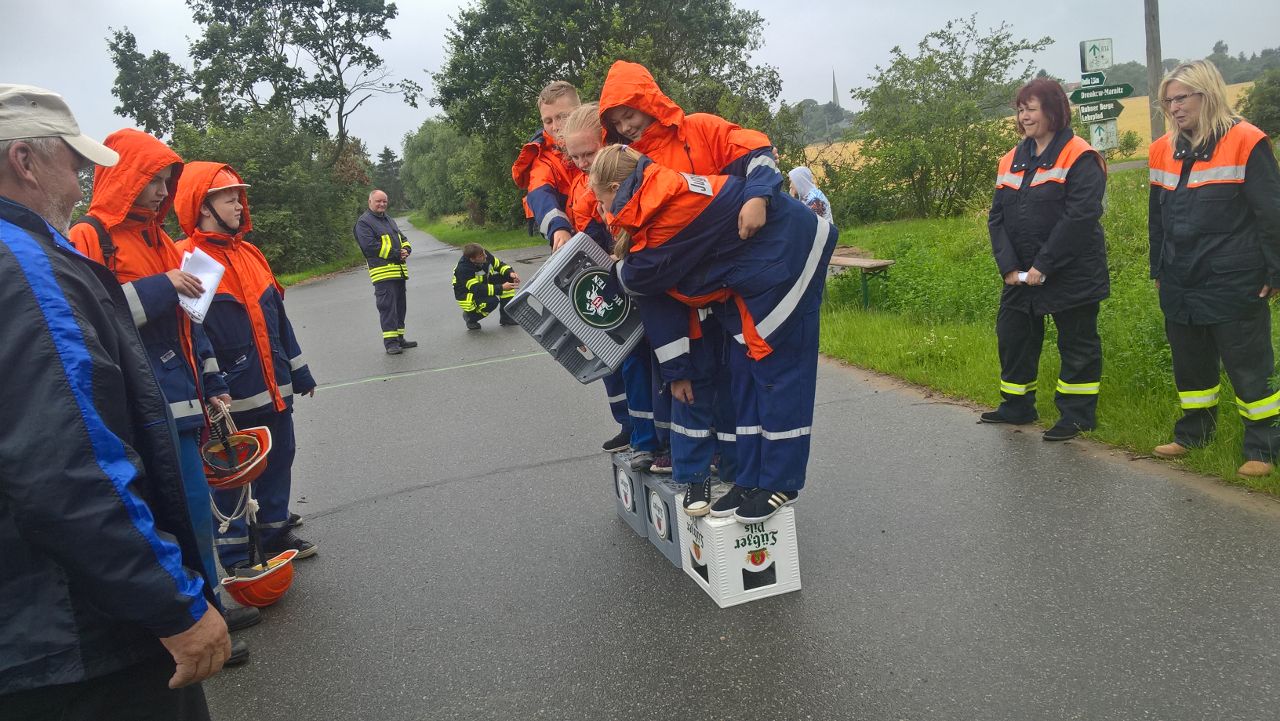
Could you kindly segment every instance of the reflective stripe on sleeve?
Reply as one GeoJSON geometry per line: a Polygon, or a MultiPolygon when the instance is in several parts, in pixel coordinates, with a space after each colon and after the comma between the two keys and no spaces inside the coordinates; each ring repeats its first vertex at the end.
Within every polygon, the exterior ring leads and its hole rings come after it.
{"type": "Polygon", "coordinates": [[[655,349],[654,352],[659,363],[664,363],[690,352],[690,340],[685,336],[655,349]]]}
{"type": "MultiPolygon", "coordinates": [[[[230,408],[231,412],[242,412],[256,409],[261,407],[273,405],[273,400],[270,390],[266,390],[253,396],[242,399],[233,399],[230,408]]],[[[287,398],[293,395],[292,383],[280,385],[279,390],[281,398],[287,398]]]]}
{"type": "Polygon", "coordinates": [[[147,323],[147,316],[141,300],[132,282],[126,283],[121,286],[123,292],[124,292],[131,315],[136,327],[141,328],[147,323]]]}
{"type": "Polygon", "coordinates": [[[757,156],[750,161],[745,174],[748,178],[754,170],[759,167],[767,167],[771,169],[776,173],[780,173],[776,163],[771,156],[766,154],[757,156]]]}
{"type": "Polygon", "coordinates": [[[202,367],[202,373],[207,374],[220,373],[220,367],[216,358],[217,357],[211,357],[204,360],[202,367]]]}
{"type": "Polygon", "coordinates": [[[556,209],[547,213],[543,218],[540,225],[540,231],[542,235],[546,235],[554,219],[561,218],[569,221],[567,216],[563,211],[556,209]]]}
{"type": "Polygon", "coordinates": [[[291,370],[296,371],[305,366],[307,362],[303,354],[300,354],[290,359],[290,366],[291,370]]]}

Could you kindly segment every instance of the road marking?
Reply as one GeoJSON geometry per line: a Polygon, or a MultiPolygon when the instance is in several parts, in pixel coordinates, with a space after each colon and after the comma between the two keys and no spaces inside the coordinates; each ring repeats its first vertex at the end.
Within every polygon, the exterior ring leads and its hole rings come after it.
{"type": "Polygon", "coordinates": [[[346,382],[331,384],[323,384],[317,387],[321,390],[328,390],[375,382],[412,377],[424,374],[450,371],[469,368],[491,364],[530,358],[544,355],[543,351],[491,359],[453,366],[438,368],[432,368],[395,374],[365,378],[346,382]]]}

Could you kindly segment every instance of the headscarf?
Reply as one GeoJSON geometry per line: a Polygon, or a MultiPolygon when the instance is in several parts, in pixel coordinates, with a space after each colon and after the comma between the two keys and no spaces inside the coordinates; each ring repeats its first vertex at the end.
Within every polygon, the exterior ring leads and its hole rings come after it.
{"type": "Polygon", "coordinates": [[[788,176],[798,198],[804,199],[808,196],[810,192],[817,189],[812,172],[807,166],[798,166],[789,171],[788,176]]]}

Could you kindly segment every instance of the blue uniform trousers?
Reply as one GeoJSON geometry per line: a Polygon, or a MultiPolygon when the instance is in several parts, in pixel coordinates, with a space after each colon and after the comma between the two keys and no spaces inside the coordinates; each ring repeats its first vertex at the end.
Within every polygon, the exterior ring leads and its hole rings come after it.
{"type": "Polygon", "coordinates": [[[179,448],[184,490],[194,533],[200,555],[207,578],[216,580],[218,577],[214,551],[214,519],[210,504],[211,490],[207,482],[201,455],[200,427],[179,432],[179,448]]]}
{"type": "Polygon", "coordinates": [[[726,343],[731,342],[714,315],[702,321],[703,337],[691,341],[690,354],[695,373],[692,383],[694,401],[691,405],[672,398],[671,448],[673,467],[673,480],[678,483],[700,483],[707,479],[714,454],[720,453],[718,470],[721,480],[732,482],[737,476],[736,459],[736,421],[726,343]]]}
{"type": "Polygon", "coordinates": [[[802,313],[781,336],[768,339],[774,351],[759,361],[748,358],[745,345],[732,341],[730,356],[731,384],[737,412],[737,485],[779,491],[796,491],[804,487],[815,399],[818,351],[819,312],[815,303],[809,308],[797,308],[796,313],[802,313]]]}
{"type": "Polygon", "coordinates": [[[632,427],[631,418],[628,412],[628,396],[626,392],[623,374],[624,370],[620,369],[602,378],[602,382],[606,393],[611,416],[618,423],[622,430],[630,433],[632,427]]]}
{"type": "Polygon", "coordinates": [[[620,371],[624,382],[627,410],[631,425],[631,433],[630,444],[633,450],[653,452],[658,448],[656,433],[651,376],[650,360],[652,355],[648,342],[642,341],[625,360],[620,371]]]}
{"type": "MultiPolygon", "coordinates": [[[[266,468],[252,484],[252,495],[258,501],[257,524],[263,546],[269,546],[287,531],[288,508],[291,489],[291,468],[296,453],[292,410],[279,413],[273,412],[234,417],[240,428],[266,426],[272,434],[272,448],[266,460],[266,468]]],[[[219,557],[224,567],[249,559],[249,540],[246,519],[242,517],[232,522],[226,532],[217,534],[216,545],[219,557]]],[[[228,515],[233,511],[240,496],[241,488],[214,492],[214,499],[221,513],[228,515]]]]}
{"type": "Polygon", "coordinates": [[[672,398],[661,375],[658,362],[650,349],[648,361],[650,376],[649,384],[652,401],[656,443],[658,449],[669,449],[671,441],[672,398]]]}

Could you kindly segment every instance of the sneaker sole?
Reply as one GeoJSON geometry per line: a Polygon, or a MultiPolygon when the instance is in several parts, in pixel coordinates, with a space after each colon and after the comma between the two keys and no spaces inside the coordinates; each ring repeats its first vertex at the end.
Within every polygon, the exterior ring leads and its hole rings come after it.
{"type": "Polygon", "coordinates": [[[699,517],[708,515],[710,508],[710,504],[704,504],[699,507],[684,507],[685,513],[691,517],[699,517]]]}
{"type": "Polygon", "coordinates": [[[714,509],[709,510],[709,515],[716,518],[726,518],[735,516],[738,509],[736,506],[729,509],[718,511],[714,509]]]}
{"type": "Polygon", "coordinates": [[[672,467],[659,467],[651,466],[649,470],[651,473],[665,475],[672,475],[672,467]]]}
{"type": "MultiPolygon", "coordinates": [[[[293,558],[294,561],[315,556],[318,552],[318,546],[314,544],[311,548],[304,550],[299,550],[293,558]]],[[[273,557],[288,550],[297,550],[286,548],[274,551],[268,550],[264,552],[270,557],[273,557]]]]}
{"type": "Polygon", "coordinates": [[[629,444],[616,447],[606,447],[602,448],[603,452],[607,453],[628,452],[631,448],[629,444]]]}

